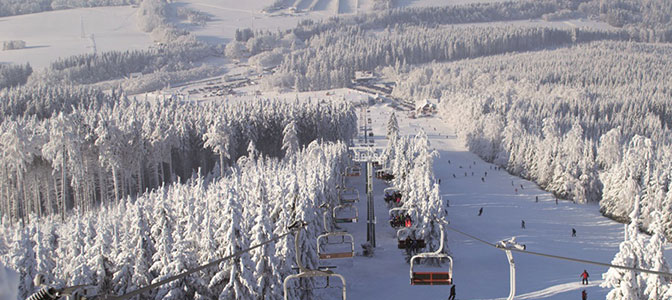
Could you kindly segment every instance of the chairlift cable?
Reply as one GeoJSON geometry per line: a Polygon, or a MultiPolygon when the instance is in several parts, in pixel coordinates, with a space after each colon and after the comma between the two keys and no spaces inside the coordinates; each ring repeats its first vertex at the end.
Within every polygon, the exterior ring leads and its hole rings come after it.
{"type": "Polygon", "coordinates": [[[162,280],[147,286],[119,296],[107,295],[95,295],[90,299],[104,299],[119,300],[128,299],[173,281],[184,278],[189,275],[202,270],[219,264],[224,261],[241,255],[255,249],[276,241],[291,234],[305,225],[304,223],[299,222],[298,226],[294,224],[289,227],[290,230],[282,234],[256,245],[236,252],[233,254],[213,261],[193,269],[188,270],[182,273],[162,280]]]}
{"type": "Polygon", "coordinates": [[[445,228],[463,235],[492,247],[493,247],[499,250],[508,250],[515,251],[521,253],[545,257],[561,260],[590,264],[608,267],[613,268],[623,269],[640,272],[660,275],[670,277],[672,277],[672,273],[632,267],[616,265],[605,263],[582,259],[562,256],[518,249],[514,248],[507,248],[505,249],[497,247],[495,244],[491,243],[472,235],[456,229],[446,224],[445,228]]]}

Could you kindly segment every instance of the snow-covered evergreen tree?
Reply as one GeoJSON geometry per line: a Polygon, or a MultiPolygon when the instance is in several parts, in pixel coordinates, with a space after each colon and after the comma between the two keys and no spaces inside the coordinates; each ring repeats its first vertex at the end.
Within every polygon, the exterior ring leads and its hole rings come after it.
{"type": "Polygon", "coordinates": [[[394,135],[398,135],[399,129],[398,121],[394,112],[392,112],[389,118],[387,125],[387,133],[386,135],[388,139],[392,139],[393,134],[394,135]]]}
{"type": "Polygon", "coordinates": [[[297,130],[295,121],[292,121],[287,124],[283,130],[283,135],[282,148],[285,152],[285,156],[290,157],[294,155],[299,149],[299,143],[297,130]]]}

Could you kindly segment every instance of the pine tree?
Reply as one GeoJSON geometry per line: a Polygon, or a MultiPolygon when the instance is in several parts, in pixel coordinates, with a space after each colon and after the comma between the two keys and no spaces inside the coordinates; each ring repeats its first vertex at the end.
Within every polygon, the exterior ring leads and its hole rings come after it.
{"type": "Polygon", "coordinates": [[[290,157],[297,153],[299,149],[299,143],[297,130],[295,121],[292,121],[286,125],[283,131],[283,135],[282,148],[285,152],[285,157],[290,157]]]}
{"type": "MultiPolygon", "coordinates": [[[[664,246],[666,242],[665,236],[663,234],[662,222],[660,213],[654,212],[652,217],[653,221],[649,228],[653,233],[646,248],[647,256],[649,260],[647,264],[652,270],[662,272],[669,272],[669,267],[664,257],[664,246]]],[[[653,274],[649,274],[646,283],[646,289],[643,293],[651,300],[662,299],[670,286],[670,279],[661,275],[653,274]]]]}
{"type": "Polygon", "coordinates": [[[398,121],[394,112],[393,111],[389,118],[387,125],[387,135],[386,135],[388,139],[392,139],[392,136],[397,135],[398,135],[399,129],[398,121]]]}
{"type": "Polygon", "coordinates": [[[209,126],[207,133],[203,135],[203,139],[205,142],[204,146],[212,149],[215,153],[219,155],[220,176],[224,176],[224,159],[230,159],[230,152],[231,140],[228,126],[220,119],[218,118],[213,125],[209,126]]]}
{"type": "MultiPolygon", "coordinates": [[[[633,209],[630,215],[630,224],[625,227],[624,240],[619,247],[619,251],[612,261],[612,265],[618,265],[636,268],[647,268],[644,255],[642,238],[639,233],[640,219],[640,205],[639,196],[636,192],[630,195],[635,198],[633,205],[633,209]]],[[[599,286],[612,289],[607,295],[606,300],[644,300],[645,281],[639,273],[633,270],[627,270],[614,268],[610,268],[607,272],[602,275],[604,282],[599,286]]]]}

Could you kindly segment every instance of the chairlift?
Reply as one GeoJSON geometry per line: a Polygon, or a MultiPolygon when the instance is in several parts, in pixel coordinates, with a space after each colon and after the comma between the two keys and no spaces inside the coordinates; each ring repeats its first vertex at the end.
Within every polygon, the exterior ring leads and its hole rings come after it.
{"type": "Polygon", "coordinates": [[[361,175],[361,167],[357,166],[353,166],[351,167],[347,167],[346,170],[346,176],[351,177],[356,177],[361,175]]]}
{"type": "Polygon", "coordinates": [[[356,223],[358,220],[358,211],[357,207],[350,204],[340,205],[334,207],[332,215],[335,223],[356,223]],[[351,214],[344,216],[342,215],[336,216],[344,212],[348,212],[351,214]]]}
{"type": "Polygon", "coordinates": [[[389,187],[384,189],[385,196],[384,197],[385,202],[389,205],[393,205],[396,207],[400,206],[402,203],[401,201],[403,196],[400,190],[394,187],[389,187]]]}
{"type": "Polygon", "coordinates": [[[394,207],[389,210],[389,214],[390,218],[389,217],[390,224],[394,229],[398,229],[404,227],[411,227],[415,225],[414,219],[411,217],[411,212],[415,210],[411,208],[399,207],[394,207]]]}
{"type": "Polygon", "coordinates": [[[329,232],[318,236],[317,241],[317,251],[319,259],[329,259],[350,258],[354,257],[355,253],[354,247],[354,237],[350,234],[346,232],[329,232]],[[329,251],[324,249],[326,245],[344,245],[348,243],[350,244],[350,251],[329,251]],[[336,237],[341,239],[340,242],[334,243],[330,242],[329,239],[331,237],[336,237]],[[321,243],[324,239],[325,243],[321,243]]]}
{"type": "MultiPolygon", "coordinates": [[[[295,254],[296,263],[299,269],[299,273],[287,276],[283,282],[284,299],[287,300],[289,299],[288,287],[288,283],[293,280],[297,279],[306,278],[327,278],[327,285],[321,288],[329,288],[329,277],[336,277],[340,280],[342,284],[341,289],[342,300],[346,300],[346,282],[345,278],[341,275],[336,273],[329,269],[324,270],[316,269],[318,270],[307,269],[303,264],[300,257],[301,253],[299,246],[299,236],[301,229],[296,231],[295,236],[295,254]]],[[[315,289],[319,287],[311,287],[310,289],[315,289]]]]}
{"type": "Polygon", "coordinates": [[[453,277],[452,275],[453,265],[452,257],[444,253],[442,253],[444,245],[444,231],[443,224],[439,223],[441,235],[440,238],[440,248],[433,252],[421,253],[413,256],[410,261],[410,281],[411,285],[451,285],[453,277]],[[416,260],[423,259],[433,259],[447,259],[449,262],[447,273],[446,271],[416,271],[416,260]]]}
{"type": "Polygon", "coordinates": [[[329,214],[329,207],[330,207],[328,203],[325,203],[320,206],[320,208],[325,208],[323,215],[323,219],[324,233],[318,236],[317,241],[317,251],[319,259],[347,258],[354,257],[354,237],[346,232],[332,232],[328,226],[327,217],[328,212],[329,214]],[[348,238],[350,246],[350,251],[342,251],[340,252],[323,250],[324,246],[329,245],[344,245],[347,243],[346,238],[348,238]],[[335,243],[333,238],[330,241],[330,237],[340,237],[340,242],[337,238],[335,243]]]}
{"type": "Polygon", "coordinates": [[[417,238],[417,228],[411,227],[405,227],[397,230],[398,249],[406,249],[415,246],[415,248],[422,249],[426,247],[426,243],[424,238],[417,238]]]}
{"type": "Polygon", "coordinates": [[[359,191],[356,189],[344,189],[339,192],[339,200],[341,204],[350,204],[359,202],[359,191]]]}
{"type": "Polygon", "coordinates": [[[391,170],[387,169],[379,169],[381,170],[377,170],[375,174],[376,178],[387,181],[394,179],[394,175],[392,174],[391,170]]]}

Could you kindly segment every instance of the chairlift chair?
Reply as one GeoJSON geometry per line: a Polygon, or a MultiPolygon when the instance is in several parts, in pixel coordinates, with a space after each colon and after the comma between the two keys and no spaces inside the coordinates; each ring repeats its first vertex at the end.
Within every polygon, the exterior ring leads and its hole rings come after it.
{"type": "Polygon", "coordinates": [[[389,169],[380,169],[382,170],[377,170],[375,174],[376,174],[376,178],[387,181],[394,179],[394,176],[389,169]]]}
{"type": "Polygon", "coordinates": [[[361,167],[357,166],[354,166],[346,168],[346,176],[351,177],[356,177],[361,175],[361,167]]]}
{"type": "Polygon", "coordinates": [[[393,187],[389,187],[384,189],[385,197],[384,199],[388,205],[392,204],[397,207],[401,205],[401,200],[403,196],[402,194],[397,188],[393,187]]]}
{"type": "Polygon", "coordinates": [[[389,210],[390,220],[390,224],[394,229],[398,229],[404,227],[410,227],[414,225],[413,219],[411,216],[411,224],[396,224],[392,221],[395,217],[407,212],[406,214],[410,217],[410,212],[415,210],[411,208],[401,207],[394,207],[389,210]]]}
{"type": "MultiPolygon", "coordinates": [[[[294,279],[309,278],[317,278],[322,277],[327,278],[328,281],[330,277],[336,277],[340,280],[342,284],[341,289],[341,295],[342,300],[346,300],[346,280],[342,275],[335,273],[331,270],[317,270],[307,269],[303,264],[300,257],[301,253],[299,247],[299,234],[302,229],[298,229],[295,234],[295,254],[296,263],[299,269],[299,273],[287,276],[283,282],[284,299],[287,300],[289,299],[288,287],[288,283],[294,279]]],[[[309,288],[312,289],[317,289],[315,288],[309,288]]]]}
{"type": "Polygon", "coordinates": [[[426,243],[424,239],[419,239],[413,234],[417,229],[413,227],[405,227],[397,230],[398,249],[405,249],[410,246],[408,242],[416,243],[417,248],[422,249],[426,247],[426,243]]]}
{"type": "Polygon", "coordinates": [[[317,241],[317,251],[319,259],[328,259],[351,258],[355,255],[354,237],[350,234],[346,232],[329,232],[318,236],[317,241]],[[346,244],[348,239],[350,246],[350,251],[339,251],[341,252],[323,250],[325,245],[342,244],[346,244]],[[329,237],[341,237],[341,243],[329,243],[329,237]],[[322,239],[326,241],[326,243],[321,243],[322,239]]]}
{"type": "Polygon", "coordinates": [[[339,199],[341,204],[350,204],[359,202],[359,191],[356,189],[344,189],[339,192],[339,199]]]}
{"type": "Polygon", "coordinates": [[[453,265],[452,257],[444,253],[442,253],[444,244],[444,229],[442,224],[439,224],[441,233],[440,246],[436,251],[432,252],[418,254],[412,257],[410,261],[410,281],[411,285],[451,285],[453,277],[452,275],[453,265]],[[416,260],[423,259],[432,259],[430,258],[443,259],[448,259],[449,263],[448,270],[439,272],[435,271],[416,271],[416,260]]]}
{"type": "Polygon", "coordinates": [[[347,204],[343,205],[339,205],[335,207],[334,207],[332,215],[335,223],[356,223],[358,220],[358,209],[357,207],[352,205],[353,204],[347,204]],[[344,217],[342,215],[341,217],[337,217],[337,212],[343,211],[347,211],[345,210],[350,210],[355,214],[344,217]]]}

